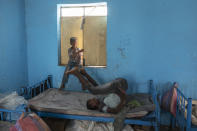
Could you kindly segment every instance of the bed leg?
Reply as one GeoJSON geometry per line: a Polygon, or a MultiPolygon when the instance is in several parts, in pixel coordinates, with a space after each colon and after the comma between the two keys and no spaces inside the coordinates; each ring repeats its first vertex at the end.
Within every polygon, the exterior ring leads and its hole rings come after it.
{"type": "Polygon", "coordinates": [[[188,102],[187,111],[187,121],[186,125],[187,123],[186,130],[186,131],[190,131],[191,129],[191,122],[192,108],[192,98],[188,98],[188,102]]]}
{"type": "Polygon", "coordinates": [[[172,124],[171,127],[172,129],[175,128],[176,118],[175,117],[171,115],[171,120],[172,124]]]}
{"type": "Polygon", "coordinates": [[[155,131],[159,131],[159,125],[156,125],[155,127],[155,131]]]}
{"type": "MultiPolygon", "coordinates": [[[[185,129],[186,128],[182,127],[181,131],[185,131],[185,129]]],[[[186,130],[188,131],[187,128],[186,130]]]]}
{"type": "Polygon", "coordinates": [[[154,128],[155,128],[155,131],[159,131],[160,127],[160,122],[158,121],[156,121],[156,124],[154,128]]]}

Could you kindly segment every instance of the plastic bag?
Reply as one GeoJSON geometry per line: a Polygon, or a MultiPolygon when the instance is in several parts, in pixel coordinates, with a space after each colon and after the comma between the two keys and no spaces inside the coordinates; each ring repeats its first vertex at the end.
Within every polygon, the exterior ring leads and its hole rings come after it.
{"type": "MultiPolygon", "coordinates": [[[[93,121],[79,120],[71,120],[70,123],[69,122],[65,130],[66,131],[114,131],[113,123],[109,123],[97,122],[93,121]]],[[[128,125],[126,125],[123,130],[124,131],[133,131],[132,127],[128,125]]]]}

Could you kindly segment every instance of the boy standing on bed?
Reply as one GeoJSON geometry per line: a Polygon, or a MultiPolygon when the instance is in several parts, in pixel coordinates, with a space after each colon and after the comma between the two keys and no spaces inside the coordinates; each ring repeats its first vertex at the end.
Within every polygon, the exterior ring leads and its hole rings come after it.
{"type": "Polygon", "coordinates": [[[83,53],[84,49],[79,50],[81,49],[77,48],[77,38],[75,37],[71,37],[70,40],[71,48],[68,49],[68,55],[69,57],[68,64],[65,70],[62,81],[60,89],[66,88],[65,87],[65,83],[69,82],[68,81],[69,75],[67,72],[71,70],[72,68],[77,67],[81,68],[82,66],[82,51],[83,53]]]}

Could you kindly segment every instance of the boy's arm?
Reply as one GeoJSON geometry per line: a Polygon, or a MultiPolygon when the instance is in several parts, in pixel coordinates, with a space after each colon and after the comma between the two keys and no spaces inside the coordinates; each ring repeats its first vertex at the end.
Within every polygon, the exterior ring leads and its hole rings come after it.
{"type": "Polygon", "coordinates": [[[82,49],[78,51],[78,53],[83,52],[84,52],[84,49],[82,49]]]}

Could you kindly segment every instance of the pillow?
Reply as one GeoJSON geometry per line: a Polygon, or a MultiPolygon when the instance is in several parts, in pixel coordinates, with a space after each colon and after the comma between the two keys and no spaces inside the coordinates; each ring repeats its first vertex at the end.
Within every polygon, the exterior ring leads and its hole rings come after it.
{"type": "Polygon", "coordinates": [[[173,115],[174,116],[176,117],[176,112],[177,98],[177,92],[176,88],[173,88],[172,99],[171,100],[170,111],[173,115]]]}
{"type": "Polygon", "coordinates": [[[172,87],[163,94],[161,101],[161,105],[162,109],[163,109],[169,112],[174,116],[176,117],[176,112],[177,96],[177,92],[176,88],[178,88],[178,87],[177,83],[174,83],[172,87]]]}

